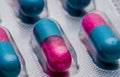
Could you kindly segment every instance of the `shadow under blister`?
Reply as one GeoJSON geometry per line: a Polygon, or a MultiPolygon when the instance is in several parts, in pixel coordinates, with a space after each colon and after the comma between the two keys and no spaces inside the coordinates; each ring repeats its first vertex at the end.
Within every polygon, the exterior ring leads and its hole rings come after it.
{"type": "Polygon", "coordinates": [[[88,13],[84,10],[76,10],[70,7],[68,6],[70,5],[66,5],[65,7],[64,5],[65,10],[69,12],[68,13],[72,16],[78,17],[82,17],[88,13]]]}
{"type": "Polygon", "coordinates": [[[34,24],[41,18],[37,17],[28,17],[24,15],[20,12],[20,9],[19,11],[19,16],[18,16],[23,23],[30,24],[34,24]]]}
{"type": "Polygon", "coordinates": [[[54,72],[52,71],[47,67],[46,71],[45,69],[44,72],[50,76],[48,77],[69,77],[69,72],[68,71],[62,72],[54,72]]]}
{"type": "Polygon", "coordinates": [[[83,17],[87,12],[84,10],[76,10],[70,7],[65,1],[66,0],[60,0],[63,5],[63,8],[72,16],[79,17],[83,17]]]}

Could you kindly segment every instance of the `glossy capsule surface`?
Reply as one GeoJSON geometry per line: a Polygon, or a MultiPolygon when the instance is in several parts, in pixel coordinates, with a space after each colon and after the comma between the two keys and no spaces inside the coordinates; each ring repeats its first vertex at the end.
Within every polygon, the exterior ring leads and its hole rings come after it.
{"type": "Polygon", "coordinates": [[[98,57],[101,61],[105,62],[110,63],[116,62],[120,57],[120,42],[118,38],[111,28],[106,21],[102,15],[96,12],[94,13],[90,13],[85,16],[82,21],[82,25],[85,31],[88,35],[92,43],[96,49],[97,51],[98,57]]]}
{"type": "Polygon", "coordinates": [[[18,0],[18,1],[20,5],[20,11],[22,14],[23,15],[29,17],[36,17],[43,11],[44,7],[45,3],[44,5],[44,0],[18,0]]]}
{"type": "Polygon", "coordinates": [[[10,40],[5,30],[1,27],[0,28],[0,58],[1,56],[0,61],[0,73],[1,73],[0,77],[17,77],[19,74],[21,70],[21,65],[18,58],[12,45],[10,42],[10,40]]]}
{"type": "Polygon", "coordinates": [[[68,0],[66,1],[68,6],[76,10],[81,10],[88,6],[89,5],[91,0],[68,0]]]}
{"type": "Polygon", "coordinates": [[[63,72],[68,70],[71,65],[72,59],[68,49],[67,48],[63,38],[62,37],[60,32],[58,28],[56,23],[53,21],[49,19],[45,18],[41,20],[36,23],[34,29],[34,34],[41,47],[41,49],[42,49],[47,60],[47,64],[50,70],[56,72],[63,72]]]}
{"type": "MultiPolygon", "coordinates": [[[[87,5],[91,5],[91,0],[65,0],[65,2],[63,2],[63,5],[65,9],[71,16],[78,17],[84,16],[86,13],[86,11],[93,9],[95,7],[90,8],[86,10],[84,9],[87,7],[89,6],[87,5]]],[[[92,5],[94,5],[93,3],[92,5]]]]}

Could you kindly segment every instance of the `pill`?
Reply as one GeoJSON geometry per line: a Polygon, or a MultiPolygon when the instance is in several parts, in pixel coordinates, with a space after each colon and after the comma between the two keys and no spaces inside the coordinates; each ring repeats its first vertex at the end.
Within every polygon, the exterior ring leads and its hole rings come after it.
{"type": "Polygon", "coordinates": [[[119,39],[116,35],[115,33],[107,22],[107,20],[105,20],[105,16],[104,16],[101,14],[97,12],[93,13],[90,13],[83,17],[82,24],[83,28],[90,39],[90,40],[96,49],[97,51],[98,57],[101,61],[109,63],[113,63],[117,61],[120,57],[120,43],[119,39]]]}
{"type": "Polygon", "coordinates": [[[0,61],[0,70],[1,76],[3,73],[3,76],[1,77],[17,77],[19,74],[21,70],[21,66],[18,58],[12,45],[10,42],[10,40],[5,30],[1,27],[0,28],[0,58],[1,56],[0,61]]]}
{"type": "MultiPolygon", "coordinates": [[[[84,16],[86,13],[86,11],[89,11],[84,9],[89,5],[90,5],[91,0],[66,0],[65,2],[67,3],[62,4],[65,6],[64,7],[68,13],[72,16],[78,17],[79,16],[84,16]],[[66,5],[64,5],[64,4],[65,4],[66,5]]],[[[90,8],[90,10],[92,9],[94,8],[90,8]]]]}
{"type": "Polygon", "coordinates": [[[67,48],[63,38],[62,39],[62,35],[56,23],[50,19],[45,18],[43,19],[42,19],[35,24],[34,30],[34,34],[37,40],[40,45],[47,60],[47,63],[48,67],[51,71],[58,72],[63,72],[68,70],[71,65],[72,59],[68,49],[67,48]]]}
{"type": "Polygon", "coordinates": [[[20,5],[20,13],[25,16],[28,17],[36,17],[43,11],[44,7],[45,3],[44,5],[44,0],[18,0],[18,1],[20,5]]]}
{"type": "Polygon", "coordinates": [[[66,1],[68,6],[76,10],[81,10],[88,6],[89,5],[91,0],[68,0],[66,1]]]}

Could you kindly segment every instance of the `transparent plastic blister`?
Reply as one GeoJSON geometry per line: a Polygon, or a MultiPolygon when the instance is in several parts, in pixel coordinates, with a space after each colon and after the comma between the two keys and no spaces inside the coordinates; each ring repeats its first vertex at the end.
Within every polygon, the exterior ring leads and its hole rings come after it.
{"type": "Polygon", "coordinates": [[[0,44],[1,52],[1,62],[0,60],[1,68],[0,77],[10,77],[8,76],[13,77],[17,77],[15,76],[20,77],[28,77],[28,76],[26,68],[26,64],[23,58],[16,45],[10,33],[6,28],[1,26],[0,29],[0,37],[1,43],[0,41],[1,46],[0,44]]]}
{"type": "Polygon", "coordinates": [[[67,13],[72,16],[76,17],[80,17],[84,16],[87,12],[94,10],[95,10],[96,7],[95,4],[94,0],[60,0],[60,1],[63,6],[63,8],[66,12],[67,13]]]}
{"type": "Polygon", "coordinates": [[[99,67],[106,70],[114,70],[119,69],[119,62],[120,54],[119,56],[120,51],[119,47],[120,37],[118,32],[117,32],[112,24],[106,15],[102,12],[98,11],[94,11],[94,12],[89,13],[85,16],[83,18],[81,22],[82,30],[79,34],[80,38],[80,39],[86,48],[94,63],[99,67]]]}
{"type": "MultiPolygon", "coordinates": [[[[69,14],[67,12],[63,7],[62,3],[61,2],[62,0],[47,0],[47,8],[49,12],[49,17],[54,19],[59,22],[59,23],[65,34],[68,38],[70,42],[75,50],[76,54],[78,58],[78,63],[80,67],[79,71],[77,73],[73,73],[67,74],[69,73],[64,73],[64,75],[52,73],[51,77],[120,77],[120,69],[116,70],[105,70],[98,67],[96,65],[92,60],[88,53],[87,54],[86,48],[80,40],[80,38],[78,35],[80,28],[82,33],[82,29],[80,27],[80,21],[82,17],[76,17],[72,16],[69,14]],[[53,75],[55,76],[52,76],[53,75]]],[[[10,1],[11,2],[13,1],[11,0],[0,0],[0,10],[1,24],[7,28],[9,30],[13,37],[20,51],[23,56],[26,63],[26,66],[29,77],[49,77],[48,74],[48,73],[43,72],[43,71],[40,64],[39,66],[40,61],[39,63],[35,54],[34,54],[30,44],[29,44],[31,37],[32,30],[34,26],[30,24],[25,24],[25,22],[21,21],[21,19],[15,15],[19,14],[17,12],[18,9],[17,8],[15,13],[15,9],[16,7],[11,7],[10,1]]],[[[109,17],[111,23],[113,23],[112,27],[113,26],[115,26],[116,30],[120,33],[120,22],[119,24],[120,19],[119,15],[117,15],[115,6],[113,7],[111,6],[115,3],[118,5],[119,2],[114,0],[94,0],[95,4],[95,6],[94,8],[103,12],[109,17]],[[114,3],[111,1],[115,1],[114,3]]],[[[35,46],[39,49],[40,47],[40,43],[39,45],[34,45],[35,46]]],[[[88,42],[86,43],[89,43],[89,39],[88,42]]],[[[118,6],[117,6],[118,8],[120,7],[118,6]]],[[[87,14],[89,12],[88,10],[87,14]]],[[[86,37],[88,37],[87,34],[86,37]]],[[[41,59],[43,58],[38,58],[41,59]]],[[[89,44],[91,45],[91,43],[89,44]]],[[[89,47],[91,48],[93,47],[89,47]]],[[[89,49],[91,50],[93,49],[89,49]]],[[[64,1],[66,0],[63,0],[64,1]]],[[[109,21],[108,22],[109,24],[109,21]]],[[[119,34],[118,35],[119,37],[119,34]]]]}
{"type": "MultiPolygon", "coordinates": [[[[78,73],[79,69],[79,67],[76,53],[74,49],[65,35],[60,26],[55,20],[49,19],[50,20],[55,23],[60,32],[62,36],[62,38],[57,36],[50,36],[44,40],[40,45],[38,41],[36,38],[35,34],[33,32],[32,37],[30,43],[33,49],[34,53],[35,53],[42,68],[44,72],[44,73],[48,74],[48,76],[52,77],[56,77],[56,76],[60,77],[64,77],[73,76],[78,73]],[[63,71],[55,71],[54,69],[54,71],[50,69],[48,62],[49,62],[46,56],[44,55],[46,54],[43,48],[45,47],[41,44],[44,43],[48,38],[49,42],[51,38],[55,40],[53,40],[54,44],[53,42],[54,45],[56,37],[58,39],[59,39],[58,41],[55,42],[58,43],[56,42],[60,43],[59,42],[61,38],[63,41],[60,41],[63,42],[64,42],[66,47],[67,47],[68,51],[68,54],[69,52],[72,59],[72,63],[69,68],[63,71]]],[[[62,46],[60,46],[63,44],[61,43],[62,44],[57,48],[58,47],[54,48],[59,50],[61,51],[56,51],[56,53],[62,54],[64,50],[64,48],[62,49],[61,50],[62,46]]],[[[50,50],[49,47],[48,50],[50,50]]],[[[67,56],[62,56],[65,57],[67,56]]],[[[53,65],[55,66],[54,63],[53,65]]],[[[47,46],[49,46],[48,44],[47,46]]]]}
{"type": "Polygon", "coordinates": [[[19,20],[25,23],[29,24],[33,24],[39,20],[41,18],[48,17],[49,16],[48,13],[47,0],[38,0],[34,1],[28,0],[23,1],[25,0],[6,0],[10,6],[11,6],[14,11],[15,15],[18,19],[19,20]]]}

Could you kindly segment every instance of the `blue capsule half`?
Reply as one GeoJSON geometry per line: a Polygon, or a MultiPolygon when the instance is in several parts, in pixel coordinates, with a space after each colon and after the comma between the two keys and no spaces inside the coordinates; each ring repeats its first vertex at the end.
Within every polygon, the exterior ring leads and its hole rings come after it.
{"type": "Polygon", "coordinates": [[[20,5],[20,11],[24,16],[31,17],[36,17],[43,11],[45,4],[44,5],[44,0],[18,0],[20,5]]]}

